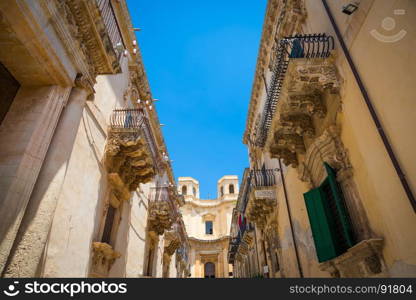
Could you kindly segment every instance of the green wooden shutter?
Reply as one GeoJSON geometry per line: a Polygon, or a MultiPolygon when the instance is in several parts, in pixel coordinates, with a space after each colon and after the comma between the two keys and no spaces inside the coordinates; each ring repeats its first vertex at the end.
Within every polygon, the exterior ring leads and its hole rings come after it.
{"type": "Polygon", "coordinates": [[[342,192],[340,187],[336,179],[336,175],[334,170],[325,162],[324,165],[328,175],[328,179],[335,201],[338,213],[342,227],[344,239],[348,247],[352,247],[355,243],[354,241],[353,232],[348,212],[346,208],[342,192]]]}
{"type": "Polygon", "coordinates": [[[313,189],[306,193],[304,193],[304,197],[313,237],[317,254],[318,260],[320,262],[326,261],[339,255],[339,249],[337,248],[337,244],[332,231],[333,225],[333,221],[327,207],[326,199],[320,187],[313,189]]]}
{"type": "Polygon", "coordinates": [[[304,197],[316,249],[319,262],[326,261],[342,254],[355,243],[352,229],[348,213],[344,203],[343,195],[336,179],[334,170],[325,162],[325,168],[328,174],[328,176],[319,187],[312,190],[304,194],[304,197]]]}

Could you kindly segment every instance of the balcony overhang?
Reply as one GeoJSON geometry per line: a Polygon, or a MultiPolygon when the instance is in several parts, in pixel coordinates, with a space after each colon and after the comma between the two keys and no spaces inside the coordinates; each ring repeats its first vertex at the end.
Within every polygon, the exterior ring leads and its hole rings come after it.
{"type": "Polygon", "coordinates": [[[107,143],[105,149],[104,163],[108,174],[108,180],[114,191],[115,196],[121,201],[129,199],[131,192],[137,189],[140,184],[144,184],[150,182],[156,174],[157,166],[155,161],[158,160],[158,152],[152,140],[152,134],[143,111],[139,109],[117,109],[112,113],[107,139],[107,143]]]}
{"type": "Polygon", "coordinates": [[[286,75],[281,91],[281,95],[278,103],[276,107],[276,112],[273,117],[271,128],[266,139],[266,147],[270,153],[272,158],[277,158],[282,159],[285,165],[296,167],[299,165],[299,156],[305,155],[307,142],[314,139],[319,129],[316,125],[322,123],[317,121],[325,118],[332,104],[324,100],[330,95],[337,95],[339,91],[339,83],[335,66],[333,62],[332,58],[310,58],[308,59],[301,58],[291,60],[288,65],[288,69],[286,75]]]}
{"type": "Polygon", "coordinates": [[[374,239],[363,240],[349,249],[343,254],[335,258],[320,264],[319,268],[330,273],[332,277],[350,278],[377,277],[387,277],[386,269],[382,253],[383,243],[383,239],[373,238],[374,239]]]}
{"type": "MultiPolygon", "coordinates": [[[[175,187],[154,187],[152,189],[149,204],[149,211],[148,218],[149,230],[153,231],[159,235],[162,235],[172,229],[172,225],[179,219],[179,214],[176,203],[172,196],[173,192],[175,191],[175,187]]],[[[177,232],[174,234],[178,234],[177,232]]]]}
{"type": "Polygon", "coordinates": [[[179,248],[181,243],[180,228],[179,229],[180,224],[177,223],[173,224],[172,229],[170,230],[165,231],[164,236],[164,252],[169,255],[173,255],[178,248],[179,248]]]}
{"type": "Polygon", "coordinates": [[[102,278],[108,277],[108,274],[115,260],[121,256],[121,254],[113,249],[112,246],[106,243],[98,242],[94,242],[92,246],[92,258],[91,277],[102,278]]]}
{"type": "Polygon", "coordinates": [[[147,143],[142,132],[114,131],[110,130],[105,151],[105,165],[108,172],[108,178],[110,183],[114,189],[116,195],[119,200],[126,200],[130,197],[130,193],[138,188],[140,183],[146,183],[152,180],[155,174],[150,152],[147,148],[147,143]]]}
{"type": "Polygon", "coordinates": [[[255,223],[262,229],[266,223],[267,218],[273,211],[277,204],[276,193],[275,186],[271,186],[263,187],[252,187],[249,197],[248,203],[246,209],[246,213],[249,220],[255,223]]]}
{"type": "MultiPolygon", "coordinates": [[[[119,62],[119,55],[115,50],[107,30],[108,25],[105,24],[99,7],[97,1],[83,0],[69,0],[60,2],[65,12],[64,16],[72,27],[74,35],[80,39],[80,44],[85,45],[84,51],[89,63],[90,69],[90,74],[112,74],[120,72],[121,68],[119,62]]],[[[115,19],[113,26],[117,26],[115,19]]]]}

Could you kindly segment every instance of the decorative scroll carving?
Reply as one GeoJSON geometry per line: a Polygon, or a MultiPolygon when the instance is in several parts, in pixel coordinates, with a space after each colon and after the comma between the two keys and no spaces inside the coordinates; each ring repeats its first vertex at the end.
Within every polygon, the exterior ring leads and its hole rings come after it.
{"type": "Polygon", "coordinates": [[[253,187],[252,191],[251,191],[246,209],[246,213],[249,220],[255,223],[259,228],[263,228],[265,226],[267,217],[270,213],[272,213],[276,205],[276,197],[275,193],[274,186],[268,188],[262,187],[253,187]]]}
{"type": "Polygon", "coordinates": [[[284,112],[286,113],[281,113],[280,118],[280,125],[284,130],[292,132],[300,136],[306,136],[310,137],[314,136],[315,132],[311,117],[305,113],[291,112],[284,112]]]}
{"type": "Polygon", "coordinates": [[[274,139],[275,143],[277,146],[286,148],[293,152],[299,152],[304,153],[305,151],[305,147],[303,139],[301,135],[294,133],[292,133],[284,128],[281,128],[275,132],[274,135],[274,139]]]}
{"type": "Polygon", "coordinates": [[[133,191],[137,189],[140,183],[146,183],[151,181],[155,174],[150,153],[146,146],[146,142],[141,132],[119,132],[109,131],[107,143],[105,150],[105,165],[109,174],[109,180],[115,190],[115,195],[121,200],[127,200],[130,196],[130,191],[133,191]]]}
{"type": "Polygon", "coordinates": [[[297,167],[298,165],[298,161],[296,153],[289,150],[290,149],[280,147],[276,145],[271,145],[269,149],[270,155],[271,153],[271,158],[277,158],[282,159],[283,163],[287,166],[297,167]]]}
{"type": "Polygon", "coordinates": [[[111,41],[109,37],[98,6],[96,1],[82,0],[61,0],[60,3],[61,11],[68,22],[73,36],[80,40],[80,44],[86,57],[89,61],[91,77],[95,78],[95,74],[100,74],[117,73],[121,71],[117,54],[114,49],[111,41]]]}
{"type": "Polygon", "coordinates": [[[177,190],[173,187],[154,187],[151,193],[151,198],[149,202],[149,215],[148,213],[149,230],[155,232],[159,235],[163,235],[166,230],[170,230],[174,222],[178,221],[179,217],[174,198],[173,197],[173,190],[177,190]]]}
{"type": "Polygon", "coordinates": [[[322,180],[326,174],[323,166],[323,162],[326,162],[337,170],[338,180],[341,182],[352,176],[352,167],[348,157],[346,149],[345,149],[339,136],[339,131],[335,125],[331,125],[324,131],[322,135],[315,139],[313,143],[308,148],[303,162],[299,166],[298,170],[299,174],[299,178],[303,181],[308,182],[313,186],[317,186],[322,180]]]}
{"type": "Polygon", "coordinates": [[[320,118],[325,117],[326,113],[326,108],[322,99],[321,94],[317,91],[313,91],[310,93],[290,93],[287,100],[287,103],[289,107],[289,110],[294,111],[300,111],[305,112],[312,116],[315,115],[320,118]]]}
{"type": "MultiPolygon", "coordinates": [[[[301,58],[290,62],[286,76],[284,88],[286,97],[282,97],[279,108],[280,112],[276,114],[273,121],[274,125],[274,131],[273,138],[270,138],[269,151],[272,157],[282,159],[285,165],[290,165],[295,168],[299,165],[298,154],[304,154],[306,150],[304,137],[314,138],[316,130],[314,121],[323,123],[322,119],[327,115],[327,109],[322,95],[326,92],[333,93],[337,93],[339,88],[339,83],[337,77],[336,69],[330,59],[317,58],[315,59],[303,59],[301,58]]],[[[306,175],[310,173],[301,166],[301,172],[306,175]]],[[[336,159],[340,159],[337,155],[336,159]]]]}
{"type": "Polygon", "coordinates": [[[332,277],[351,278],[376,277],[385,277],[385,263],[382,255],[383,239],[367,239],[369,240],[364,240],[352,247],[345,253],[329,261],[320,264],[320,269],[329,272],[332,277]]]}
{"type": "Polygon", "coordinates": [[[322,91],[326,90],[333,94],[339,93],[339,81],[338,81],[336,68],[330,59],[323,59],[319,58],[317,59],[299,59],[297,63],[288,69],[289,83],[287,88],[289,92],[299,92],[304,91],[309,94],[313,94],[317,91],[322,91]]]}
{"type": "Polygon", "coordinates": [[[180,247],[181,243],[180,229],[180,225],[179,223],[175,223],[174,225],[173,223],[172,229],[165,232],[164,237],[164,251],[167,255],[172,256],[179,247],[180,247]]]}
{"type": "Polygon", "coordinates": [[[115,260],[122,255],[118,252],[113,250],[113,249],[109,244],[100,242],[94,242],[92,246],[93,253],[92,262],[91,277],[107,277],[108,273],[112,266],[115,260]]]}

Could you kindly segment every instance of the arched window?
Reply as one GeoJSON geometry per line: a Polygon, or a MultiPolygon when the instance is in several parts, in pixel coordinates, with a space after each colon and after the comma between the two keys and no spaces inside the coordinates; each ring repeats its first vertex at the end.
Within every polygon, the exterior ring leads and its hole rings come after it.
{"type": "Polygon", "coordinates": [[[194,186],[193,188],[193,194],[195,198],[196,196],[196,190],[194,186]]]}
{"type": "Polygon", "coordinates": [[[187,188],[184,184],[184,186],[182,186],[182,195],[186,195],[187,193],[187,188]]]}
{"type": "Polygon", "coordinates": [[[235,185],[231,184],[229,186],[229,194],[234,194],[234,186],[235,185]]]}
{"type": "Polygon", "coordinates": [[[220,188],[220,196],[222,197],[224,194],[224,190],[222,185],[220,188]]]}
{"type": "Polygon", "coordinates": [[[215,278],[215,264],[211,262],[206,262],[204,266],[204,277],[207,278],[215,278]]]}

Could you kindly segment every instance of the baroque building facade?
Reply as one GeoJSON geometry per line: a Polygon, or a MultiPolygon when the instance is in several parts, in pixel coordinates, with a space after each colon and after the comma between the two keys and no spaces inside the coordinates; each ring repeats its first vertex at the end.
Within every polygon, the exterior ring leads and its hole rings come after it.
{"type": "Polygon", "coordinates": [[[0,267],[3,277],[185,277],[189,274],[189,253],[190,245],[179,208],[185,203],[183,197],[178,194],[168,153],[161,130],[156,109],[125,0],[65,0],[47,1],[0,1],[0,123],[0,267]]]}
{"type": "Polygon", "coordinates": [[[185,203],[181,208],[190,246],[189,251],[190,274],[192,278],[225,278],[232,277],[232,266],[229,265],[227,256],[229,244],[229,236],[232,214],[233,209],[236,203],[239,189],[238,184],[238,177],[234,175],[226,175],[217,181],[217,190],[218,194],[216,199],[201,200],[199,194],[199,182],[191,177],[179,177],[178,182],[178,192],[184,197],[185,203]]]}
{"type": "Polygon", "coordinates": [[[415,23],[416,6],[412,1],[362,0],[352,5],[351,1],[269,0],[266,12],[243,142],[248,146],[250,167],[245,170],[230,230],[229,261],[234,267],[234,276],[242,277],[416,277],[416,244],[412,228],[416,228],[416,168],[412,151],[416,145],[412,128],[416,127],[414,115],[415,105],[413,100],[416,59],[412,54],[416,38],[415,23]]]}

